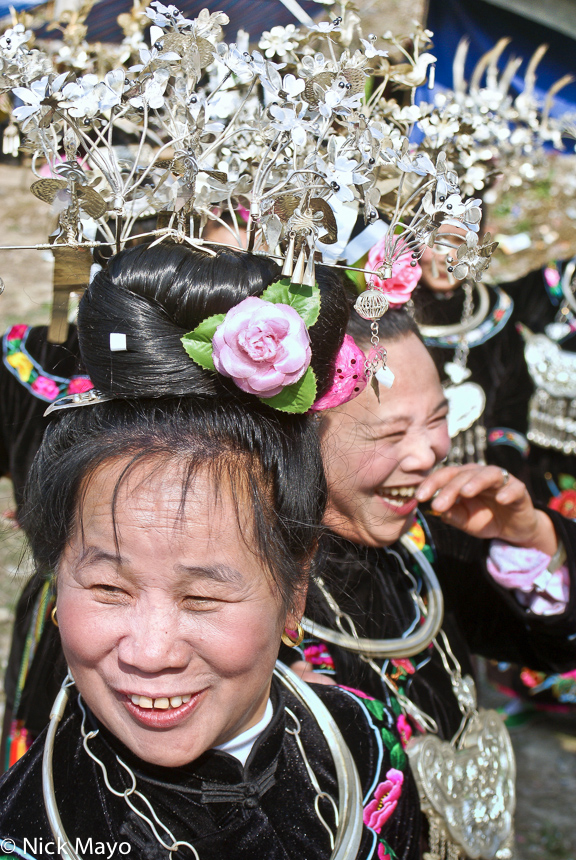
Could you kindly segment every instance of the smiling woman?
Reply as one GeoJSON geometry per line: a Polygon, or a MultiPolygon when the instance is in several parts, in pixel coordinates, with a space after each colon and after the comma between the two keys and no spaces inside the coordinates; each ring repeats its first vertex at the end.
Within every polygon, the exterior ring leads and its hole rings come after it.
{"type": "MultiPolygon", "coordinates": [[[[422,809],[428,820],[427,860],[470,857],[492,858],[512,856],[515,764],[511,744],[499,714],[477,708],[471,653],[499,660],[509,660],[543,670],[567,671],[576,664],[576,644],[573,634],[576,616],[575,527],[556,514],[535,509],[523,484],[498,467],[440,467],[449,450],[447,405],[437,372],[411,317],[403,310],[390,310],[380,322],[380,333],[395,380],[391,387],[380,385],[378,398],[370,385],[356,399],[326,413],[320,425],[329,493],[325,521],[330,531],[321,540],[303,624],[306,634],[299,651],[284,656],[305,679],[348,685],[385,701],[392,709],[418,784],[422,809]]],[[[368,351],[370,326],[352,317],[348,332],[368,351]]]]}
{"type": "Polygon", "coordinates": [[[0,837],[14,839],[17,853],[54,838],[68,843],[63,856],[76,860],[89,842],[125,843],[141,857],[188,856],[203,860],[270,858],[415,858],[419,850],[418,798],[391,712],[378,701],[349,691],[306,687],[276,665],[280,642],[298,643],[309,578],[327,495],[318,436],[307,407],[330,390],[348,316],[347,299],[336,275],[318,269],[317,312],[308,322],[272,297],[289,295],[272,260],[229,249],[206,253],[186,245],[164,244],[121,252],[92,282],[81,304],[78,323],[81,354],[97,393],[58,403],[30,475],[23,520],[39,573],[55,582],[56,606],[52,619],[58,626],[68,674],[53,709],[52,723],[0,782],[0,837]],[[227,347],[237,356],[225,372],[216,373],[207,330],[222,354],[227,347]],[[297,362],[290,341],[295,314],[299,319],[297,362]],[[242,307],[243,325],[223,325],[229,313],[235,322],[242,307]],[[125,333],[121,351],[110,348],[125,333]]]}

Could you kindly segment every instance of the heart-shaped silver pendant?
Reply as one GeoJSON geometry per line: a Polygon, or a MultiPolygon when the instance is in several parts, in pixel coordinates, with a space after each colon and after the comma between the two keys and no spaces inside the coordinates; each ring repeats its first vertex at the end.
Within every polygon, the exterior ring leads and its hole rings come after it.
{"type": "Polygon", "coordinates": [[[515,806],[515,759],[509,735],[501,717],[496,711],[480,709],[472,714],[456,747],[428,733],[406,750],[419,788],[423,812],[430,808],[442,819],[450,840],[457,844],[471,858],[485,860],[503,860],[511,855],[509,848],[513,835],[513,822],[515,806]]]}
{"type": "Polygon", "coordinates": [[[465,382],[461,384],[446,386],[444,392],[449,403],[448,420],[448,431],[451,439],[468,429],[479,419],[484,411],[486,400],[485,391],[475,382],[465,382]]]}

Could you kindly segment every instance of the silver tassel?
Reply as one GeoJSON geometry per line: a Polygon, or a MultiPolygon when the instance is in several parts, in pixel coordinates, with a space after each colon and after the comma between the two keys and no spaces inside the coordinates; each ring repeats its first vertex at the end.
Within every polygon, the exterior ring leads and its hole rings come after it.
{"type": "Polygon", "coordinates": [[[314,287],[316,283],[315,272],[315,254],[314,250],[312,250],[309,257],[306,268],[303,280],[301,285],[312,287],[314,287]]]}
{"type": "Polygon", "coordinates": [[[292,279],[292,276],[294,264],[294,255],[296,236],[295,232],[290,232],[290,239],[284,262],[281,274],[285,277],[292,279]]]}
{"type": "Polygon", "coordinates": [[[306,261],[304,246],[302,246],[298,257],[296,265],[292,274],[292,283],[297,284],[303,284],[306,261]]]}

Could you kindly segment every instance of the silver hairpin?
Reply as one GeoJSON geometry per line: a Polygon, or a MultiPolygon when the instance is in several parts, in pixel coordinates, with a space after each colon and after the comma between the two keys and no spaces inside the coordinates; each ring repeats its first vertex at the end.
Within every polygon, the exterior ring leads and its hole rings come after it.
{"type": "Polygon", "coordinates": [[[107,401],[114,399],[113,395],[106,395],[93,388],[88,391],[82,392],[69,395],[59,398],[49,405],[44,414],[44,418],[54,412],[66,409],[79,407],[107,401]]]}

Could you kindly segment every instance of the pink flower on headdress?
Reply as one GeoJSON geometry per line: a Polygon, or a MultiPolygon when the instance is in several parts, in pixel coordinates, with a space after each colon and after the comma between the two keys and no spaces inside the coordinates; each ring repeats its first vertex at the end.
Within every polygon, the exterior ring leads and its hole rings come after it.
{"type": "Polygon", "coordinates": [[[365,808],[363,814],[363,819],[365,825],[379,833],[386,822],[394,812],[401,794],[404,777],[403,773],[395,768],[391,768],[386,775],[386,780],[379,784],[375,791],[374,798],[365,808]]]}
{"type": "MultiPolygon", "coordinates": [[[[422,274],[421,268],[417,262],[413,260],[410,252],[406,250],[393,265],[391,278],[384,280],[375,275],[372,276],[374,286],[384,292],[391,306],[401,306],[408,301],[422,274]],[[410,264],[416,262],[415,267],[410,264]]],[[[367,271],[376,271],[384,262],[385,242],[385,236],[369,252],[367,264],[367,271]]]]}
{"type": "Polygon", "coordinates": [[[312,405],[311,411],[319,411],[341,405],[356,397],[363,391],[367,384],[367,378],[364,370],[365,360],[365,355],[350,335],[345,335],[343,343],[337,355],[334,380],[330,389],[312,405]]]}
{"type": "Polygon", "coordinates": [[[52,380],[46,377],[40,375],[31,385],[31,389],[37,394],[44,399],[52,401],[56,399],[59,396],[60,392],[58,385],[52,380]]]}
{"type": "Polygon", "coordinates": [[[309,335],[302,317],[290,305],[268,302],[256,297],[249,297],[230,310],[215,332],[213,339],[213,360],[216,370],[224,376],[231,377],[242,390],[263,398],[272,397],[280,393],[283,388],[298,381],[310,366],[311,355],[309,335]]]}
{"type": "Polygon", "coordinates": [[[386,848],[383,843],[380,843],[378,847],[378,856],[379,860],[393,860],[390,854],[386,848]]]}
{"type": "Polygon", "coordinates": [[[27,324],[20,324],[12,326],[12,327],[7,334],[7,340],[21,340],[24,336],[28,328],[27,324]]]}
{"type": "Polygon", "coordinates": [[[93,384],[89,378],[84,376],[79,376],[71,379],[66,390],[68,394],[82,393],[94,388],[93,384]]]}

